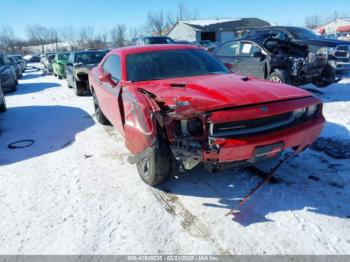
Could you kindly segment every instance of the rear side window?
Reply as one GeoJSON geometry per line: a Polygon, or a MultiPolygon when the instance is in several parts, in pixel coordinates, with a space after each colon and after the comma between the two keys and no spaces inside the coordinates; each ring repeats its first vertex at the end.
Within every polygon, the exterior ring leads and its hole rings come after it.
{"type": "Polygon", "coordinates": [[[220,49],[218,53],[218,55],[223,56],[235,56],[237,52],[238,43],[236,42],[232,42],[234,43],[227,43],[223,45],[220,49]]]}
{"type": "Polygon", "coordinates": [[[106,73],[110,73],[112,77],[112,79],[117,81],[121,80],[121,61],[119,56],[117,55],[112,55],[108,57],[103,65],[103,71],[106,73]]]}
{"type": "Polygon", "coordinates": [[[240,56],[253,56],[254,53],[258,52],[262,52],[262,50],[256,44],[249,42],[241,42],[240,49],[240,53],[239,51],[240,56]]]}

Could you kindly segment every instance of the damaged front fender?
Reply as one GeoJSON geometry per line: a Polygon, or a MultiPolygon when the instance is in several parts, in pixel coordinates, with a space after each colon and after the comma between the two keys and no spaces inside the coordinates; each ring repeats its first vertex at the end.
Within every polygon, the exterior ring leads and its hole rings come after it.
{"type": "Polygon", "coordinates": [[[153,145],[156,137],[157,127],[155,116],[151,109],[150,104],[148,100],[145,95],[137,91],[131,90],[128,88],[123,88],[122,96],[123,110],[122,114],[123,116],[123,124],[125,136],[125,145],[133,155],[139,154],[149,147],[153,145]]]}

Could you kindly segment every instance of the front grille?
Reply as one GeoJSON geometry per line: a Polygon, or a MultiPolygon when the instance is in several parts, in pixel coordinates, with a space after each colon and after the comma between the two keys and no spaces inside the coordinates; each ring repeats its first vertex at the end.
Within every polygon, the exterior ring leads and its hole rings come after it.
{"type": "Polygon", "coordinates": [[[255,134],[289,125],[294,121],[294,112],[289,112],[264,118],[260,118],[249,120],[225,123],[216,124],[212,123],[210,126],[210,135],[214,137],[242,136],[255,134]]]}
{"type": "Polygon", "coordinates": [[[349,46],[338,46],[335,51],[334,54],[335,57],[340,58],[349,58],[349,46]]]}

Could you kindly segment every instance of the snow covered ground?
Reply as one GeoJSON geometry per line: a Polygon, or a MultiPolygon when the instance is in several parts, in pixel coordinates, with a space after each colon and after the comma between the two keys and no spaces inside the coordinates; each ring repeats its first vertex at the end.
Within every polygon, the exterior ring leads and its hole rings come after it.
{"type": "MultiPolygon", "coordinates": [[[[91,97],[77,97],[67,88],[65,80],[58,80],[52,76],[43,76],[36,72],[25,73],[17,92],[7,95],[8,112],[0,115],[0,254],[350,254],[350,176],[349,159],[335,159],[322,152],[309,149],[285,164],[277,174],[280,183],[264,185],[242,208],[240,215],[234,218],[224,215],[261,180],[248,171],[234,169],[211,175],[201,167],[185,174],[179,173],[158,189],[147,186],[139,178],[136,167],[127,162],[128,153],[120,136],[110,127],[103,127],[95,122],[91,97]],[[21,139],[34,139],[34,145],[24,149],[8,149],[7,144],[21,139]]],[[[322,136],[331,137],[343,142],[350,140],[350,78],[320,91],[325,94],[316,94],[325,102],[324,111],[328,122],[322,136]]]]}

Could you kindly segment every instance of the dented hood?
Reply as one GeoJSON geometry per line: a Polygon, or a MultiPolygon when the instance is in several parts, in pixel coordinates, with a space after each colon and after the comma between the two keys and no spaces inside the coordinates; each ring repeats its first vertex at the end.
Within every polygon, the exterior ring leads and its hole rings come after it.
{"type": "Polygon", "coordinates": [[[309,92],[296,87],[289,86],[289,85],[273,83],[268,81],[253,79],[240,76],[233,74],[222,74],[220,75],[211,75],[171,79],[139,82],[133,84],[137,87],[155,95],[159,101],[163,102],[170,107],[175,108],[176,111],[186,113],[205,112],[227,107],[242,106],[246,105],[263,103],[298,98],[312,96],[309,92]]]}

